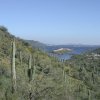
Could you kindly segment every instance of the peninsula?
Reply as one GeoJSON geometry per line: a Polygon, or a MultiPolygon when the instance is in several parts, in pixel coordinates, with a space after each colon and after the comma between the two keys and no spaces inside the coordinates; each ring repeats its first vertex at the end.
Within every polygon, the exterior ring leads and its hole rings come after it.
{"type": "Polygon", "coordinates": [[[68,53],[72,51],[72,49],[66,48],[60,48],[58,49],[52,51],[52,52],[57,54],[61,54],[68,53]]]}

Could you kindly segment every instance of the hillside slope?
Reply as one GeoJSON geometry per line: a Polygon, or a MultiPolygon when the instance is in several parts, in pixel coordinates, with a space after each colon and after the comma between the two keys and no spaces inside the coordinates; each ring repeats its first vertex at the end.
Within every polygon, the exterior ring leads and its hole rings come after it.
{"type": "MultiPolygon", "coordinates": [[[[95,49],[97,50],[94,50],[90,52],[80,55],[76,55],[71,58],[70,60],[66,61],[66,65],[68,65],[69,63],[70,67],[71,69],[72,67],[72,71],[70,72],[72,77],[74,77],[76,79],[81,80],[81,82],[83,82],[84,87],[86,95],[85,93],[85,97],[89,94],[91,96],[87,99],[85,100],[99,100],[100,98],[100,56],[98,52],[100,52],[100,49],[95,49]]],[[[84,96],[84,95],[80,95],[83,96],[84,96]]]]}
{"type": "Polygon", "coordinates": [[[94,49],[93,53],[100,54],[100,48],[99,48],[95,50],[94,49]]]}
{"type": "MultiPolygon", "coordinates": [[[[9,32],[2,30],[0,30],[0,100],[100,100],[99,84],[100,82],[99,73],[100,69],[96,69],[98,73],[95,73],[91,75],[96,77],[95,79],[95,85],[93,85],[94,83],[92,83],[94,78],[91,78],[91,80],[89,80],[91,74],[93,70],[92,66],[91,69],[89,68],[90,70],[86,72],[80,71],[81,67],[86,66],[83,64],[83,60],[81,57],[77,57],[74,59],[64,62],[60,62],[55,58],[49,56],[36,48],[34,48],[24,40],[17,38],[9,33],[9,32]],[[12,63],[12,43],[15,39],[16,54],[15,56],[16,76],[16,91],[12,93],[12,85],[13,85],[11,76],[13,75],[11,67],[12,63]],[[84,75],[88,75],[85,80],[83,79],[84,75]],[[88,79],[89,83],[85,83],[88,79]],[[80,64],[80,66],[77,65],[80,64]]],[[[96,68],[99,66],[98,64],[96,68]]]]}
{"type": "Polygon", "coordinates": [[[50,57],[46,54],[39,50],[35,48],[33,50],[32,46],[25,41],[21,39],[17,38],[5,31],[0,30],[0,100],[28,100],[31,98],[32,98],[31,100],[35,99],[36,100],[42,100],[46,99],[51,100],[51,98],[54,100],[63,98],[62,80],[61,63],[60,63],[54,58],[50,57]],[[15,57],[16,63],[15,61],[16,69],[16,84],[17,88],[16,93],[12,93],[12,83],[11,78],[12,72],[11,74],[12,56],[12,42],[15,37],[16,54],[15,57]],[[32,57],[32,72],[36,72],[32,74],[32,79],[30,83],[29,79],[28,71],[29,67],[29,58],[30,54],[32,57]],[[31,92],[31,96],[30,98],[30,94],[31,92]],[[31,91],[30,89],[31,86],[31,91]],[[34,68],[35,66],[35,70],[34,68]]]}

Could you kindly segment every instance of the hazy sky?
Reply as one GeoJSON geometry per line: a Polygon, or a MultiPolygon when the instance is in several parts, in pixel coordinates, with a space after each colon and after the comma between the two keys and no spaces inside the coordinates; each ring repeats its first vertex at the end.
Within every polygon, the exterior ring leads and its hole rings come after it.
{"type": "Polygon", "coordinates": [[[36,40],[40,41],[44,43],[51,44],[67,44],[72,43],[79,44],[100,44],[100,0],[0,0],[0,25],[4,25],[8,28],[11,33],[19,37],[26,39],[36,40]]]}

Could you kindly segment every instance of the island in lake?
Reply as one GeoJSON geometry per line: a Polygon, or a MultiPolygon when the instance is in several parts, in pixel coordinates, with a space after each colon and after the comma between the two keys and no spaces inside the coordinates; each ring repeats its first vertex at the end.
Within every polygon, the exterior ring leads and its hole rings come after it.
{"type": "Polygon", "coordinates": [[[66,48],[62,48],[54,50],[53,49],[52,53],[61,54],[68,53],[72,51],[72,49],[66,48]]]}

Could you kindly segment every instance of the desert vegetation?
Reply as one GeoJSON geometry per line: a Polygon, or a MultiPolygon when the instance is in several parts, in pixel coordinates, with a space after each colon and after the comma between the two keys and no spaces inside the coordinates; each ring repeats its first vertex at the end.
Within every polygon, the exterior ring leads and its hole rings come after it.
{"type": "Polygon", "coordinates": [[[0,27],[0,100],[100,100],[100,57],[98,56],[96,57],[92,54],[94,53],[99,55],[100,49],[95,50],[95,51],[80,55],[76,55],[74,56],[69,60],[64,61],[62,62],[60,61],[56,58],[50,56],[46,53],[37,48],[33,48],[33,46],[32,46],[24,40],[16,37],[10,34],[7,28],[3,26],[4,27],[0,27]]]}

